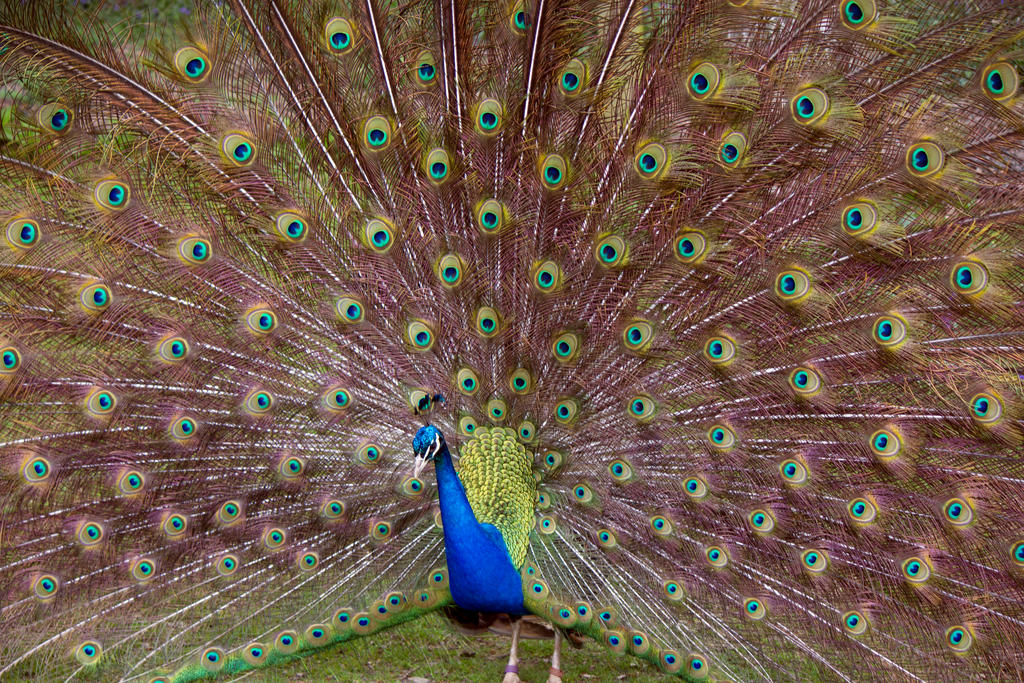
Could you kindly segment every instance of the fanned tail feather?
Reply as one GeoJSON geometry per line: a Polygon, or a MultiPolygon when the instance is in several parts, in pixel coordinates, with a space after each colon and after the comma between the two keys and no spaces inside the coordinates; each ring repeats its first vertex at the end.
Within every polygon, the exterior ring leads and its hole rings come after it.
{"type": "Polygon", "coordinates": [[[271,665],[452,606],[434,481],[412,475],[411,434],[428,419],[458,448],[488,424],[512,427],[534,461],[536,524],[522,571],[526,605],[535,617],[681,676],[738,680],[1012,680],[1024,669],[1024,474],[1021,425],[1024,297],[1023,10],[1009,2],[834,0],[399,2],[198,4],[186,27],[151,32],[52,4],[10,4],[0,12],[2,167],[0,287],[0,621],[0,676],[189,681],[271,665]]]}

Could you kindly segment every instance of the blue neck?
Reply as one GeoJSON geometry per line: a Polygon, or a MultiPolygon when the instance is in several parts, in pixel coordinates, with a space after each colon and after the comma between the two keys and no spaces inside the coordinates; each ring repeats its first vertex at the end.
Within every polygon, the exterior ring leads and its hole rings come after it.
{"type": "Polygon", "coordinates": [[[457,605],[466,609],[490,612],[525,613],[520,573],[513,565],[500,531],[491,524],[480,524],[473,513],[461,481],[456,472],[446,445],[435,455],[435,463],[451,593],[457,605]]]}

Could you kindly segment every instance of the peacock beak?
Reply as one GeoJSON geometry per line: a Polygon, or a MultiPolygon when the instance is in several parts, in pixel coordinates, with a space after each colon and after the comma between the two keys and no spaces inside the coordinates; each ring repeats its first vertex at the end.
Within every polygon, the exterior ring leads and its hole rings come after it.
{"type": "MultiPolygon", "coordinates": [[[[438,433],[435,428],[433,441],[423,449],[423,453],[415,453],[414,472],[414,477],[418,478],[423,469],[426,467],[427,463],[434,460],[441,449],[443,444],[442,438],[439,431],[438,433]]],[[[416,445],[414,441],[414,454],[416,445]]]]}
{"type": "Polygon", "coordinates": [[[430,459],[424,454],[415,456],[413,475],[415,478],[419,478],[421,473],[425,468],[430,461],[430,459]]]}

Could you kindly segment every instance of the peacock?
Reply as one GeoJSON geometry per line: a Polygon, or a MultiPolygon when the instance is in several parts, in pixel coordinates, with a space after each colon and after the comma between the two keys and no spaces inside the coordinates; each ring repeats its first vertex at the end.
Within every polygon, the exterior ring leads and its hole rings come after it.
{"type": "Polygon", "coordinates": [[[502,624],[512,643],[504,681],[518,681],[518,640],[531,633],[553,638],[550,682],[572,678],[573,656],[561,646],[589,639],[645,661],[645,672],[708,681],[1021,680],[1024,662],[1024,4],[1008,0],[246,0],[198,2],[186,12],[122,19],[72,3],[7,1],[0,18],[0,680],[186,681],[237,678],[437,611],[478,630],[502,624]]]}

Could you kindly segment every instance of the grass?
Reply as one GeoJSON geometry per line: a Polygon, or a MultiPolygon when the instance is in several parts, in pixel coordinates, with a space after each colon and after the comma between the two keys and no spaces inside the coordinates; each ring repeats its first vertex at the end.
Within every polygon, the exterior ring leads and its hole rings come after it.
{"type": "MultiPolygon", "coordinates": [[[[498,635],[467,636],[456,632],[436,613],[366,638],[360,638],[316,654],[263,670],[255,671],[244,677],[245,681],[272,683],[292,683],[300,681],[334,682],[409,681],[486,681],[492,683],[501,681],[511,639],[498,635]]],[[[567,681],[591,681],[596,682],[634,680],[655,681],[677,681],[681,679],[662,675],[645,663],[627,655],[617,655],[588,640],[579,651],[563,643],[561,667],[567,681]]],[[[530,683],[547,681],[553,641],[526,640],[520,643],[520,675],[523,681],[530,683]]]]}

